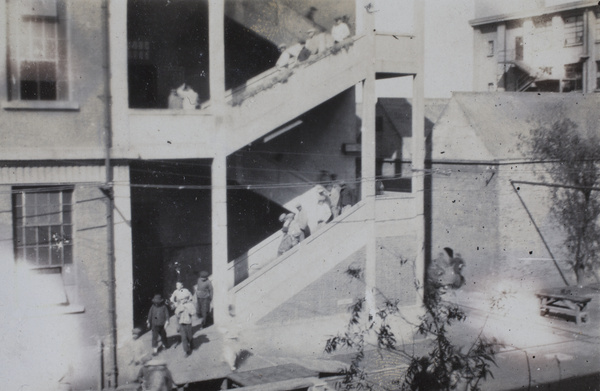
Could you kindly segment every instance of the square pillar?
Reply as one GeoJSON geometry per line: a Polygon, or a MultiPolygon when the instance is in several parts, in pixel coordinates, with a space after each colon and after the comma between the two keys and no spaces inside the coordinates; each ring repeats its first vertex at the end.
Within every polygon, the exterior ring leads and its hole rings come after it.
{"type": "Polygon", "coordinates": [[[211,174],[211,200],[212,222],[212,273],[213,295],[213,312],[215,324],[222,325],[229,321],[229,307],[228,292],[231,285],[228,278],[227,267],[228,262],[227,211],[227,177],[226,154],[218,154],[213,160],[211,174]]]}
{"type": "Polygon", "coordinates": [[[413,77],[412,116],[412,141],[413,145],[412,160],[412,192],[416,218],[414,225],[416,233],[416,241],[415,276],[419,290],[417,297],[423,297],[423,290],[425,278],[425,229],[424,198],[426,148],[425,141],[424,96],[424,5],[422,1],[417,1],[415,5],[415,35],[417,50],[415,54],[417,65],[417,72],[413,77]]]}
{"type": "Polygon", "coordinates": [[[209,89],[211,105],[213,112],[220,113],[222,107],[224,103],[225,87],[225,60],[224,56],[225,52],[224,33],[224,0],[209,0],[208,6],[209,26],[209,89]]]}

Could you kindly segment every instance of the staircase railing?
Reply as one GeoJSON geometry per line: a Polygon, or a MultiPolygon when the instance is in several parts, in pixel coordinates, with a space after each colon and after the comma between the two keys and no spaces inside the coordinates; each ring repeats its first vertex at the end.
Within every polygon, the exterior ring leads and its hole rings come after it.
{"type": "Polygon", "coordinates": [[[280,256],[276,256],[283,234],[280,230],[270,236],[252,248],[246,253],[229,263],[228,272],[234,276],[228,280],[234,281],[234,287],[242,284],[246,284],[263,274],[274,266],[283,261],[302,249],[308,246],[318,238],[331,230],[338,224],[353,217],[363,208],[365,202],[359,202],[344,214],[339,216],[319,230],[313,233],[307,238],[280,256]]]}
{"type": "Polygon", "coordinates": [[[367,202],[361,201],[345,214],[335,219],[290,250],[280,256],[265,263],[257,270],[235,286],[230,291],[235,298],[236,315],[247,322],[254,323],[299,292],[307,286],[365,245],[366,241],[366,234],[360,228],[369,217],[365,214],[369,209],[364,207],[367,202]]]}

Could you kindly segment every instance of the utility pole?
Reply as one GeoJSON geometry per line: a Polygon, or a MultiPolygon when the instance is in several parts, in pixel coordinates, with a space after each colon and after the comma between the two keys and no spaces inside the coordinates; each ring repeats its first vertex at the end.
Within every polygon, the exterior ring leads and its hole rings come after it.
{"type": "Polygon", "coordinates": [[[104,54],[103,58],[104,82],[104,91],[103,96],[105,105],[104,130],[105,170],[105,183],[101,190],[106,197],[107,251],[108,273],[108,297],[110,330],[109,335],[109,361],[106,387],[111,387],[116,388],[118,384],[117,347],[116,297],[115,256],[114,229],[114,207],[113,168],[111,162],[112,136],[111,112],[112,108],[111,101],[110,76],[110,45],[109,22],[109,0],[102,0],[104,54]]]}

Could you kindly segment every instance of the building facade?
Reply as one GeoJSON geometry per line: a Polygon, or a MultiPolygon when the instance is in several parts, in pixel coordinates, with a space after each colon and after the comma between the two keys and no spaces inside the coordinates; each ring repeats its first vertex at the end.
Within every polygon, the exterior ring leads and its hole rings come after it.
{"type": "MultiPolygon", "coordinates": [[[[422,201],[423,187],[422,173],[424,158],[424,132],[412,131],[411,171],[400,172],[410,184],[405,190],[376,196],[377,169],[376,148],[375,80],[381,77],[412,76],[414,85],[412,129],[423,129],[422,26],[411,34],[374,32],[374,14],[362,1],[260,2],[226,1],[90,0],[1,0],[0,27],[8,33],[0,45],[5,61],[0,66],[1,143],[0,190],[4,287],[9,304],[3,307],[10,337],[2,358],[14,374],[13,385],[71,383],[73,389],[116,387],[124,367],[132,329],[143,325],[153,294],[169,295],[178,279],[191,289],[201,269],[210,272],[214,287],[214,323],[232,322],[254,324],[299,319],[345,311],[344,301],[361,291],[332,292],[342,281],[334,266],[358,264],[365,269],[367,287],[398,296],[404,306],[417,306],[418,296],[407,276],[390,278],[402,259],[410,260],[419,279],[424,270],[422,201]],[[280,240],[278,213],[294,210],[296,204],[313,205],[316,185],[326,186],[334,179],[346,182],[356,192],[353,209],[283,256],[276,257],[276,245],[280,240]],[[338,44],[329,45],[303,63],[275,69],[279,44],[295,45],[312,29],[327,35],[337,16],[344,16],[351,35],[338,44]],[[197,95],[189,110],[170,105],[170,92],[181,88],[197,95]],[[303,303],[314,299],[315,287],[331,296],[316,314],[302,313],[303,303]],[[46,368],[35,380],[25,368],[46,368]],[[316,5],[318,12],[308,18],[305,11],[316,5]],[[385,252],[380,250],[385,243],[397,252],[385,252]]],[[[415,18],[422,21],[422,10],[416,6],[415,18]]]]}
{"type": "Polygon", "coordinates": [[[599,90],[600,60],[600,15],[595,1],[550,1],[503,2],[502,7],[487,1],[476,2],[476,17],[470,23],[474,31],[474,91],[517,91],[578,92],[591,93],[599,90]]]}

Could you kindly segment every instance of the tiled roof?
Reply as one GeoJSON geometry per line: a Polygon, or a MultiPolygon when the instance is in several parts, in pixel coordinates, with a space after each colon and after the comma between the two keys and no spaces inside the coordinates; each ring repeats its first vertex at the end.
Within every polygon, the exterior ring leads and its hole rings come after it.
{"type": "Polygon", "coordinates": [[[433,144],[432,159],[437,160],[501,160],[522,159],[526,158],[525,153],[519,146],[520,136],[527,136],[530,130],[545,123],[551,123],[560,118],[568,118],[577,124],[582,132],[592,131],[600,133],[600,95],[594,94],[563,93],[483,92],[481,93],[455,93],[443,115],[438,120],[433,132],[433,144]]]}
{"type": "MultiPolygon", "coordinates": [[[[412,106],[409,99],[403,98],[378,98],[378,107],[384,115],[388,118],[395,128],[398,133],[403,137],[412,137],[412,106]]],[[[426,134],[429,134],[435,123],[440,116],[450,99],[425,99],[425,122],[426,134]]]]}

